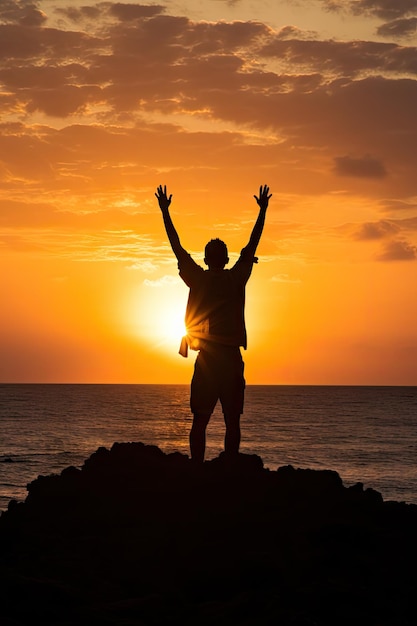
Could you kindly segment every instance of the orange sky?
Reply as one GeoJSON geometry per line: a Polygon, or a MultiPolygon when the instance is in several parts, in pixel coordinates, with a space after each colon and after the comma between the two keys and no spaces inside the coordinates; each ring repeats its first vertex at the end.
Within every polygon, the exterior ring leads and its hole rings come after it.
{"type": "Polygon", "coordinates": [[[42,382],[187,383],[191,378],[194,356],[185,360],[177,354],[187,290],[178,277],[176,263],[168,244],[154,193],[158,184],[166,184],[173,194],[172,215],[184,246],[201,263],[206,240],[219,236],[227,242],[232,261],[247,242],[258,208],[253,196],[265,182],[273,193],[258,259],[247,289],[248,350],[244,354],[248,384],[417,384],[417,3],[409,0],[262,0],[141,3],[2,0],[0,7],[0,269],[2,279],[0,317],[0,382],[42,382]]]}

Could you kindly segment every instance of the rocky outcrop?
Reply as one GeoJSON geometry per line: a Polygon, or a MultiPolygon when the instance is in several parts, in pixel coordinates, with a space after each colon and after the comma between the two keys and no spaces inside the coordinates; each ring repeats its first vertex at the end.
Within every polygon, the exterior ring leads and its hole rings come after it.
{"type": "Polygon", "coordinates": [[[242,454],[232,459],[224,455],[196,467],[185,454],[164,454],[159,448],[138,443],[115,443],[110,451],[101,447],[78,469],[68,467],[58,476],[40,477],[29,485],[25,503],[10,502],[9,509],[0,517],[1,581],[3,596],[1,611],[2,624],[105,625],[219,625],[348,626],[356,625],[401,626],[417,624],[417,611],[415,607],[417,506],[383,501],[380,494],[359,484],[347,489],[336,472],[293,469],[290,465],[274,471],[264,469],[260,457],[242,454]]]}

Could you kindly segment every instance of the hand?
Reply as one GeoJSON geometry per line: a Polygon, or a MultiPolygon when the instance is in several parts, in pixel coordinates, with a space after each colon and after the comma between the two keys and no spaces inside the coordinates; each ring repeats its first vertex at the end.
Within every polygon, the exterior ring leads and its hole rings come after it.
{"type": "Polygon", "coordinates": [[[162,211],[163,210],[167,210],[171,204],[172,194],[170,194],[168,198],[167,193],[166,184],[163,188],[161,184],[157,189],[157,191],[155,195],[158,200],[159,205],[162,211]]]}
{"type": "Polygon", "coordinates": [[[258,198],[255,194],[254,197],[255,199],[260,208],[265,209],[265,211],[268,206],[269,200],[272,196],[272,194],[269,194],[269,187],[266,185],[263,186],[263,188],[261,184],[259,191],[259,196],[258,198]]]}

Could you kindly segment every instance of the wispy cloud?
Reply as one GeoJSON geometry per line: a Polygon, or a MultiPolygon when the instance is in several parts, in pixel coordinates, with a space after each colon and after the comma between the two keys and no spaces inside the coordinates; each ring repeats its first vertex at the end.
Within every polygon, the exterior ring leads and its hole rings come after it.
{"type": "Polygon", "coordinates": [[[392,242],[387,243],[382,253],[377,256],[377,260],[385,262],[394,261],[415,261],[417,258],[417,247],[413,245],[406,241],[401,240],[391,241],[392,242]]]}
{"type": "Polygon", "coordinates": [[[292,278],[290,275],[286,274],[276,274],[278,275],[274,275],[271,279],[272,282],[282,283],[286,283],[297,284],[301,283],[301,280],[297,278],[292,278]]]}
{"type": "Polygon", "coordinates": [[[400,229],[398,225],[391,221],[383,220],[377,222],[370,222],[362,224],[359,229],[355,234],[356,239],[365,241],[370,240],[376,240],[385,238],[394,235],[398,233],[400,229]]]}
{"type": "Polygon", "coordinates": [[[384,178],[387,174],[384,164],[378,159],[368,156],[357,158],[346,156],[334,158],[336,175],[345,176],[350,176],[362,178],[384,178]]]}
{"type": "Polygon", "coordinates": [[[372,15],[384,19],[392,19],[407,15],[417,11],[417,0],[321,0],[324,5],[330,10],[339,11],[349,11],[356,15],[363,16],[372,15]]]}
{"type": "Polygon", "coordinates": [[[180,278],[170,275],[165,275],[160,278],[156,280],[145,279],[143,282],[145,286],[155,288],[166,287],[164,286],[175,285],[181,283],[180,278]]]}
{"type": "Polygon", "coordinates": [[[382,25],[377,29],[377,33],[382,36],[386,37],[401,38],[411,38],[416,34],[417,30],[417,17],[410,17],[408,18],[401,18],[387,22],[382,25]]]}

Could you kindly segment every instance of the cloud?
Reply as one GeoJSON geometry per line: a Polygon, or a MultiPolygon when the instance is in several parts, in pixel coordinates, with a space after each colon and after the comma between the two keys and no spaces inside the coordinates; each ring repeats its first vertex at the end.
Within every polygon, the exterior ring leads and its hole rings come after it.
{"type": "Polygon", "coordinates": [[[144,285],[153,288],[158,288],[167,286],[174,285],[181,283],[180,278],[170,275],[163,275],[160,279],[156,280],[152,280],[146,279],[143,282],[144,285]]]}
{"type": "Polygon", "coordinates": [[[164,12],[165,7],[161,5],[147,5],[123,3],[101,2],[95,5],[87,5],[76,7],[71,6],[54,8],[56,13],[66,19],[76,24],[80,24],[84,22],[99,21],[109,17],[114,18],[121,22],[131,23],[133,21],[151,17],[164,12]]]}
{"type": "Polygon", "coordinates": [[[362,178],[384,178],[387,174],[385,167],[381,161],[372,157],[368,156],[360,158],[355,158],[347,156],[334,158],[335,166],[335,174],[342,176],[350,176],[362,178]]]}
{"type": "Polygon", "coordinates": [[[53,257],[57,259],[69,259],[73,262],[102,263],[116,263],[127,264],[131,267],[135,264],[146,265],[157,257],[160,262],[164,261],[164,254],[169,255],[164,246],[160,248],[147,236],[126,230],[113,231],[102,229],[98,231],[84,231],[73,228],[36,228],[22,227],[18,229],[2,229],[0,236],[0,244],[5,249],[12,252],[31,252],[35,257],[42,258],[53,257]]]}
{"type": "Polygon", "coordinates": [[[325,169],[333,155],[367,155],[370,151],[379,158],[336,157],[336,170],[352,187],[362,178],[377,179],[385,184],[386,198],[392,193],[400,199],[415,194],[417,123],[414,104],[417,98],[415,47],[368,41],[321,41],[314,34],[290,26],[277,31],[262,23],[253,21],[216,22],[192,21],[183,16],[165,15],[162,5],[107,3],[60,10],[60,15],[72,20],[72,30],[67,27],[24,27],[17,22],[0,25],[0,81],[3,86],[2,113],[15,121],[17,113],[28,124],[8,129],[7,138],[0,138],[2,159],[0,170],[8,185],[32,179],[53,181],[56,188],[63,188],[65,182],[86,194],[105,182],[113,185],[122,171],[125,181],[133,179],[133,170],[140,167],[143,174],[162,168],[191,168],[195,166],[218,169],[234,160],[249,169],[251,163],[281,163],[286,172],[294,163],[303,179],[303,192],[323,192],[333,183],[325,169]],[[186,117],[193,128],[206,125],[208,132],[193,132],[180,128],[186,117]],[[221,122],[228,132],[212,133],[213,122],[221,122]],[[31,127],[31,117],[45,121],[43,126],[31,127]],[[152,123],[165,118],[179,125],[152,123]],[[170,145],[170,151],[161,155],[160,145],[170,145]],[[249,146],[256,131],[258,147],[249,146]],[[90,18],[90,28],[77,25],[90,18]],[[48,128],[47,124],[61,126],[61,131],[48,128]],[[136,147],[146,145],[146,154],[136,147]],[[389,163],[389,178],[384,163],[389,163]]]}
{"type": "Polygon", "coordinates": [[[400,227],[405,230],[417,231],[417,215],[416,217],[401,219],[403,220],[395,220],[394,223],[398,225],[400,227]]]}
{"type": "Polygon", "coordinates": [[[318,37],[318,33],[315,31],[307,31],[299,28],[293,25],[286,25],[279,30],[276,36],[279,39],[300,40],[304,40],[318,37]]]}
{"type": "Polygon", "coordinates": [[[403,38],[407,38],[411,37],[416,33],[417,29],[417,17],[411,17],[409,18],[402,18],[388,22],[378,27],[377,32],[380,35],[386,37],[403,38]]]}
{"type": "Polygon", "coordinates": [[[139,17],[133,20],[102,23],[100,32],[92,29],[88,32],[41,28],[29,32],[10,25],[0,36],[0,48],[5,62],[0,68],[0,79],[14,96],[13,105],[22,107],[29,113],[39,111],[49,115],[64,118],[88,113],[97,107],[110,116],[129,113],[135,115],[139,113],[192,114],[242,123],[279,127],[291,111],[308,121],[310,108],[301,95],[306,94],[311,101],[313,113],[315,97],[331,96],[342,90],[346,96],[350,81],[337,82],[337,77],[351,77],[372,72],[416,74],[415,49],[384,43],[305,40],[300,30],[289,26],[277,33],[260,22],[238,22],[224,23],[192,22],[183,17],[156,14],[149,17],[140,17],[143,8],[139,5],[105,5],[110,9],[125,13],[134,9],[139,17]],[[267,67],[276,60],[285,65],[279,70],[267,67]]]}
{"type": "Polygon", "coordinates": [[[394,19],[398,17],[410,14],[412,12],[417,11],[417,0],[350,0],[349,3],[354,13],[359,14],[368,13],[384,19],[394,19]]]}
{"type": "Polygon", "coordinates": [[[242,0],[214,0],[214,1],[223,3],[231,7],[237,6],[242,0]]]}
{"type": "Polygon", "coordinates": [[[118,3],[103,3],[103,5],[109,7],[109,13],[121,21],[131,22],[132,20],[136,20],[144,18],[152,17],[164,11],[165,7],[161,5],[151,5],[129,4],[117,2],[118,3]]]}
{"type": "Polygon", "coordinates": [[[404,16],[417,11],[417,0],[322,0],[323,5],[329,10],[334,11],[348,11],[356,15],[365,16],[375,16],[379,18],[389,20],[404,16]]]}
{"type": "Polygon", "coordinates": [[[417,231],[417,216],[411,218],[399,219],[381,220],[373,222],[365,222],[361,225],[349,223],[335,229],[345,233],[350,233],[355,240],[362,241],[367,241],[387,239],[393,240],[393,238],[398,238],[404,232],[410,232],[412,233],[417,231]]]}
{"type": "Polygon", "coordinates": [[[135,262],[135,263],[127,267],[128,270],[140,271],[144,273],[152,273],[157,269],[157,265],[155,265],[152,261],[146,260],[139,262],[135,262]]]}
{"type": "Polygon", "coordinates": [[[0,69],[9,68],[13,62],[18,68],[20,60],[25,59],[30,67],[38,67],[53,68],[78,59],[86,64],[89,59],[89,55],[94,51],[103,50],[105,42],[99,37],[79,31],[70,31],[54,28],[30,28],[17,24],[0,24],[0,69]]]}
{"type": "Polygon", "coordinates": [[[7,23],[18,24],[26,27],[37,27],[43,25],[47,18],[47,17],[39,8],[39,3],[28,0],[2,0],[0,7],[0,22],[7,23]]]}
{"type": "Polygon", "coordinates": [[[79,24],[85,20],[98,20],[102,15],[102,10],[98,4],[94,6],[68,7],[55,7],[55,13],[66,18],[74,23],[79,24]]]}
{"type": "Polygon", "coordinates": [[[377,260],[385,262],[392,261],[413,261],[417,259],[417,247],[403,240],[395,240],[397,241],[392,241],[386,244],[384,251],[379,255],[377,256],[377,260]]]}
{"type": "Polygon", "coordinates": [[[292,278],[287,274],[279,274],[275,275],[271,278],[272,282],[284,283],[297,284],[301,283],[301,280],[292,278]]]}
{"type": "Polygon", "coordinates": [[[369,222],[362,224],[359,230],[355,234],[355,238],[359,240],[376,240],[385,238],[388,236],[396,235],[400,229],[398,225],[390,221],[382,220],[378,222],[369,222]]]}
{"type": "Polygon", "coordinates": [[[381,206],[384,211],[392,212],[405,211],[417,211],[417,198],[413,198],[397,199],[393,198],[391,199],[386,199],[381,201],[381,206]]]}
{"type": "Polygon", "coordinates": [[[390,38],[409,38],[413,36],[417,29],[417,0],[322,0],[323,4],[328,11],[347,12],[357,16],[364,17],[377,18],[386,21],[378,27],[376,31],[378,35],[390,38]]]}
{"type": "Polygon", "coordinates": [[[343,76],[354,76],[359,73],[368,73],[372,71],[395,72],[400,70],[415,75],[417,71],[415,59],[415,47],[405,48],[392,43],[365,41],[308,40],[298,38],[284,39],[278,34],[270,37],[260,49],[260,55],[267,57],[274,57],[297,68],[304,67],[320,70],[343,76]]]}
{"type": "Polygon", "coordinates": [[[348,223],[335,227],[335,232],[339,232],[352,238],[357,241],[370,241],[389,240],[390,244],[394,240],[399,240],[399,238],[404,232],[413,233],[417,231],[417,216],[415,217],[400,219],[384,219],[377,221],[370,222],[365,222],[359,225],[354,223],[348,223]]]}

